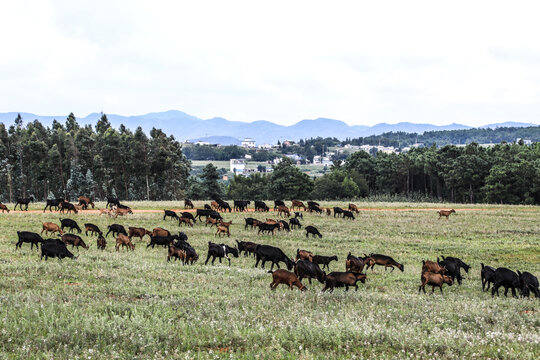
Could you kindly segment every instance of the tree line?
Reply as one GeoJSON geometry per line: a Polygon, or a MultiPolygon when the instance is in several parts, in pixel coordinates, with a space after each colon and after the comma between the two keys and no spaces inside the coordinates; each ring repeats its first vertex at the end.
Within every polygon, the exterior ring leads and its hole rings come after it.
{"type": "Polygon", "coordinates": [[[191,169],[190,162],[185,158],[179,142],[157,129],[152,129],[148,137],[139,126],[133,133],[122,124],[118,130],[113,128],[104,113],[94,127],[88,125],[81,127],[77,122],[72,112],[63,124],[55,119],[50,129],[36,120],[25,125],[19,114],[13,126],[7,127],[0,122],[0,196],[3,201],[13,201],[18,197],[34,197],[38,200],[55,197],[74,199],[79,195],[85,194],[100,199],[112,194],[124,199],[135,200],[183,199],[185,193],[186,183],[191,169]]]}
{"type": "MultiPolygon", "coordinates": [[[[95,125],[80,126],[71,113],[63,124],[55,120],[49,129],[36,120],[25,125],[20,115],[8,129],[0,122],[0,200],[13,202],[17,197],[33,196],[38,200],[55,197],[74,198],[82,194],[101,199],[108,195],[115,195],[124,200],[182,200],[185,196],[195,199],[305,199],[336,200],[355,199],[370,196],[399,196],[404,199],[418,199],[469,203],[480,202],[515,204],[540,204],[540,142],[529,146],[519,143],[503,143],[487,148],[474,143],[461,147],[450,145],[439,148],[435,145],[397,154],[377,153],[373,156],[363,151],[354,153],[344,160],[337,159],[326,174],[314,179],[296,167],[290,159],[284,157],[269,174],[256,173],[248,177],[239,175],[228,181],[222,180],[218,169],[209,163],[198,176],[190,176],[191,164],[184,154],[181,144],[158,129],[152,129],[148,137],[139,126],[134,133],[122,125],[117,129],[112,128],[105,113],[95,125]]],[[[339,140],[318,138],[300,141],[297,146],[320,151],[339,140]]]]}
{"type": "Polygon", "coordinates": [[[413,149],[409,152],[399,154],[378,152],[375,157],[363,151],[354,153],[344,161],[335,161],[327,174],[314,179],[301,172],[288,158],[284,158],[275,168],[274,172],[268,175],[257,174],[247,177],[241,175],[235,176],[220,194],[236,199],[299,199],[346,200],[371,196],[398,196],[404,200],[444,201],[462,203],[540,204],[540,142],[529,146],[517,143],[510,144],[504,143],[488,148],[473,143],[463,147],[450,145],[440,148],[434,147],[413,149]]]}

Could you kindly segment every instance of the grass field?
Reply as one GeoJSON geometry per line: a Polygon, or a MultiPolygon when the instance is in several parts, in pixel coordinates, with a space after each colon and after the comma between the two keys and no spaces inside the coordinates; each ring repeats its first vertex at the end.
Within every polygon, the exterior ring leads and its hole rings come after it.
{"type": "MultiPolygon", "coordinates": [[[[540,303],[538,299],[493,298],[480,288],[480,263],[540,274],[540,208],[515,206],[457,206],[457,213],[448,220],[437,220],[433,204],[365,203],[358,206],[372,210],[362,211],[354,222],[329,217],[306,214],[302,225],[316,225],[323,235],[322,239],[306,239],[304,231],[257,236],[255,231],[242,229],[244,214],[226,214],[224,219],[233,221],[231,238],[220,240],[232,245],[235,239],[277,245],[292,257],[298,248],[324,255],[338,255],[340,261],[331,263],[331,271],[344,271],[346,253],[360,254],[374,252],[390,255],[405,265],[405,271],[386,272],[380,267],[368,272],[368,281],[356,292],[338,288],[332,293],[321,293],[322,285],[314,282],[306,292],[290,291],[281,285],[273,293],[269,288],[271,276],[266,269],[255,269],[253,257],[232,258],[232,267],[221,264],[205,266],[207,243],[214,240],[214,230],[199,223],[192,229],[183,228],[201,258],[193,267],[166,261],[166,249],[146,249],[146,242],[136,241],[135,252],[114,252],[114,240],[109,236],[106,251],[97,251],[95,237],[82,237],[92,247],[74,251],[78,259],[40,261],[39,252],[24,244],[22,250],[15,250],[16,230],[41,231],[42,221],[58,221],[59,213],[20,213],[0,214],[0,358],[92,359],[97,358],[377,358],[480,358],[537,359],[540,354],[540,303]],[[422,258],[435,260],[440,255],[460,257],[473,267],[462,284],[444,288],[444,295],[418,294],[422,258]]],[[[163,227],[177,232],[177,222],[163,221],[160,213],[139,213],[115,220],[93,214],[70,215],[81,225],[89,221],[105,229],[107,225],[116,222],[126,226],[163,227]]],[[[181,208],[184,202],[128,203],[135,209],[181,208]]],[[[32,204],[31,209],[42,209],[44,204],[32,204]]],[[[264,219],[264,214],[250,213],[254,217],[264,219]]]]}

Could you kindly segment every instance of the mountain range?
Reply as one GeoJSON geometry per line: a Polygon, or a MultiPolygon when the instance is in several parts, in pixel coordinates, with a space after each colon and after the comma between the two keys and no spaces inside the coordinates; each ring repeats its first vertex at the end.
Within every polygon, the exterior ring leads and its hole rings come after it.
{"type": "MultiPolygon", "coordinates": [[[[320,136],[325,137],[335,137],[339,139],[362,137],[400,131],[421,134],[427,131],[469,129],[473,127],[455,123],[441,126],[429,124],[420,124],[408,122],[402,122],[394,124],[380,123],[373,126],[359,125],[349,125],[342,121],[333,119],[321,118],[310,120],[302,120],[290,126],[285,126],[262,120],[251,122],[232,121],[219,117],[204,120],[177,110],[149,113],[144,115],[128,116],[112,114],[107,114],[109,121],[114,128],[122,124],[134,131],[139,125],[147,134],[153,127],[162,129],[165,133],[173,135],[180,141],[189,140],[200,140],[214,143],[238,145],[243,138],[250,137],[258,144],[274,144],[279,140],[296,140],[320,136]]],[[[46,126],[51,126],[54,119],[64,122],[68,115],[52,116],[45,116],[20,112],[24,122],[30,122],[36,119],[46,126]]],[[[482,128],[539,126],[537,124],[516,122],[506,122],[482,126],[482,128]]],[[[101,113],[92,113],[85,117],[76,119],[80,125],[95,125],[101,117],[101,113]]],[[[0,113],[0,121],[10,126],[17,116],[17,112],[0,113]]]]}

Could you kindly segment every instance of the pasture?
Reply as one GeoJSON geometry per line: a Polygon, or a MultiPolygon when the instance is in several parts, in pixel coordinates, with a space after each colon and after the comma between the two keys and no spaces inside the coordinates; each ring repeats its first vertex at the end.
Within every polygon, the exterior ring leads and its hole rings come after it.
{"type": "MultiPolygon", "coordinates": [[[[468,358],[537,359],[540,353],[540,301],[532,298],[495,297],[481,289],[480,263],[540,274],[540,207],[459,205],[449,220],[439,219],[434,208],[449,208],[449,205],[391,203],[357,203],[362,210],[353,221],[305,213],[302,225],[315,225],[324,237],[306,239],[304,229],[274,235],[257,235],[256,230],[244,230],[244,218],[249,216],[263,220],[267,217],[277,218],[274,213],[225,213],[223,219],[233,221],[230,238],[214,239],[215,229],[197,222],[193,228],[179,227],[177,221],[163,220],[163,212],[139,212],[115,219],[86,212],[75,215],[39,212],[0,214],[0,358],[108,358],[373,358],[468,358]],[[366,284],[359,283],[359,291],[338,288],[332,293],[321,293],[322,283],[303,281],[308,291],[289,290],[280,284],[275,292],[270,290],[271,276],[266,269],[254,268],[255,259],[251,257],[232,258],[230,267],[225,264],[204,265],[209,240],[234,245],[236,239],[278,246],[292,258],[299,247],[323,255],[338,255],[339,261],[330,263],[330,271],[344,271],[346,254],[383,253],[404,264],[404,271],[386,271],[380,266],[368,271],[366,284]],[[135,251],[114,251],[115,240],[109,235],[105,251],[96,249],[96,236],[81,236],[91,248],[72,251],[80,258],[40,261],[40,251],[30,250],[29,243],[15,251],[16,230],[41,232],[41,222],[50,221],[60,224],[58,218],[73,218],[83,227],[83,223],[95,223],[105,232],[108,225],[114,223],[151,229],[160,225],[174,233],[184,230],[200,258],[193,266],[166,261],[167,250],[161,247],[147,249],[148,237],[143,241],[134,238],[135,251]],[[434,260],[441,255],[459,257],[472,266],[462,285],[444,286],[444,294],[418,294],[422,259],[434,260]]],[[[183,202],[125,202],[135,209],[183,209],[183,202]]],[[[30,205],[30,210],[43,210],[44,203],[30,205]]],[[[320,203],[324,206],[346,206],[342,203],[320,203]]],[[[195,207],[202,208],[202,202],[195,202],[195,207]]]]}

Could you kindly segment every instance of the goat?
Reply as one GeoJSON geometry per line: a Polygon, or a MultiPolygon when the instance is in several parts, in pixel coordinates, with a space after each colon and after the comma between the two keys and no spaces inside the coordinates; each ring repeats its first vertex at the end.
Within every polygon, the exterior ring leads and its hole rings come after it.
{"type": "Polygon", "coordinates": [[[133,252],[135,248],[135,246],[131,241],[129,237],[124,234],[118,234],[117,238],[116,239],[116,245],[115,247],[116,251],[119,251],[120,246],[124,247],[125,246],[127,251],[128,250],[131,249],[133,252]]]}
{"type": "Polygon", "coordinates": [[[269,287],[274,291],[279,284],[283,284],[288,285],[290,290],[293,290],[293,285],[299,288],[299,290],[304,291],[308,289],[303,285],[295,274],[283,269],[279,269],[275,271],[270,270],[268,273],[271,273],[273,280],[269,287]]]}
{"type": "Polygon", "coordinates": [[[436,286],[439,286],[441,294],[443,294],[442,287],[445,283],[452,287],[453,282],[452,278],[448,276],[438,273],[426,272],[421,273],[421,284],[418,291],[419,293],[422,289],[424,293],[426,293],[425,288],[426,285],[432,285],[432,294],[436,286]]]}
{"type": "Polygon", "coordinates": [[[46,222],[42,223],[42,229],[41,233],[42,235],[44,230],[45,232],[45,233],[47,236],[49,232],[53,233],[57,232],[61,235],[65,234],[64,233],[60,226],[54,223],[50,222],[46,222]]]}
{"type": "Polygon", "coordinates": [[[445,216],[448,221],[449,217],[451,214],[457,212],[453,209],[449,210],[440,210],[436,212],[439,214],[439,221],[443,215],[444,216],[445,216]]]}

